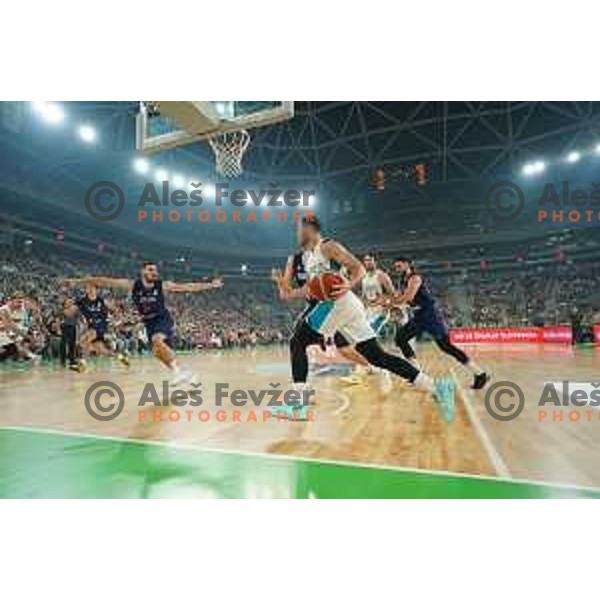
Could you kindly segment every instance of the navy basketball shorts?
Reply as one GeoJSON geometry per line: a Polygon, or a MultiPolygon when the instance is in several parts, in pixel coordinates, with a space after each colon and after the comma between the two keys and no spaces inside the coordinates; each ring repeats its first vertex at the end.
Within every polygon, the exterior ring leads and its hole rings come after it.
{"type": "Polygon", "coordinates": [[[94,329],[96,336],[96,340],[94,341],[102,342],[104,341],[105,335],[108,328],[108,324],[107,321],[102,320],[98,321],[89,323],[90,329],[94,329]]]}
{"type": "Polygon", "coordinates": [[[152,338],[157,334],[163,334],[166,343],[172,348],[174,348],[175,342],[175,329],[173,319],[168,313],[167,315],[162,315],[146,321],[144,323],[149,344],[152,344],[152,338]]]}
{"type": "Polygon", "coordinates": [[[437,310],[433,309],[434,310],[421,310],[415,311],[413,320],[418,330],[417,334],[425,332],[429,334],[432,338],[436,339],[445,337],[449,335],[448,327],[443,317],[437,310]]]}

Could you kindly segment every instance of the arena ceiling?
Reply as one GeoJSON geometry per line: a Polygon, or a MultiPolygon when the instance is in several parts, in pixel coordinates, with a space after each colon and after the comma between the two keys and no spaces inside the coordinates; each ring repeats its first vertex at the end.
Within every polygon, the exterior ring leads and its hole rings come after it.
{"type": "MultiPolygon", "coordinates": [[[[285,185],[288,181],[317,182],[322,188],[323,207],[333,210],[338,231],[354,235],[368,222],[371,230],[381,231],[392,219],[397,226],[390,231],[387,240],[396,244],[398,230],[414,232],[420,244],[429,231],[437,244],[442,243],[441,232],[453,233],[448,218],[464,224],[468,219],[474,236],[488,235],[492,227],[482,228],[482,198],[468,206],[467,183],[518,175],[527,161],[540,159],[556,161],[574,149],[594,148],[600,141],[600,102],[337,102],[296,102],[294,119],[252,131],[252,141],[244,161],[246,177],[285,185]],[[380,167],[386,171],[389,197],[374,196],[368,182],[372,173],[380,167]],[[428,185],[416,186],[409,176],[415,164],[426,164],[428,185]],[[348,209],[337,210],[340,198],[349,199],[348,209]],[[368,214],[367,208],[376,205],[378,214],[368,214]]],[[[2,103],[0,118],[0,182],[9,194],[18,191],[35,200],[62,206],[73,214],[80,210],[82,194],[92,181],[107,179],[137,184],[130,165],[135,152],[135,118],[138,102],[64,102],[70,122],[90,122],[99,132],[99,143],[94,147],[83,147],[66,128],[53,128],[32,119],[27,103],[2,103]]],[[[206,175],[215,164],[209,146],[203,142],[153,158],[189,164],[206,175]]],[[[235,239],[235,249],[244,246],[256,252],[265,244],[264,231],[254,238],[235,239]]],[[[267,245],[287,250],[289,239],[269,239],[267,245]]],[[[189,243],[199,244],[198,237],[190,231],[189,243]]],[[[588,160],[591,175],[598,170],[588,160]]],[[[25,210],[25,202],[17,202],[25,210]]]]}
{"type": "MultiPolygon", "coordinates": [[[[325,183],[346,183],[352,185],[365,182],[374,169],[383,168],[393,179],[395,175],[402,177],[405,168],[421,163],[426,165],[428,180],[438,182],[470,181],[515,174],[528,159],[562,156],[572,149],[597,144],[600,139],[600,102],[346,102],[296,102],[294,117],[289,121],[251,131],[252,140],[244,161],[245,173],[253,178],[305,179],[325,183]]],[[[101,132],[102,142],[106,149],[134,150],[136,102],[73,102],[65,104],[76,117],[91,123],[101,132]]],[[[206,166],[213,165],[212,154],[206,143],[202,142],[172,153],[170,159],[206,166]]],[[[17,134],[21,133],[14,113],[5,109],[3,119],[17,134]]]]}
{"type": "MultiPolygon", "coordinates": [[[[572,149],[598,143],[600,136],[600,102],[476,102],[424,102],[330,101],[326,102],[295,102],[295,117],[288,121],[251,131],[252,140],[244,162],[246,173],[258,178],[317,178],[324,182],[349,178],[362,179],[381,166],[393,175],[406,166],[422,163],[427,164],[429,179],[435,181],[466,181],[513,174],[529,159],[547,156],[562,156],[572,149]]],[[[108,125],[119,149],[133,148],[133,124],[138,102],[73,103],[82,114],[101,128],[108,125]]],[[[212,157],[206,143],[199,143],[188,149],[200,163],[212,164],[212,157]]]]}
{"type": "Polygon", "coordinates": [[[573,148],[597,143],[600,138],[600,103],[588,102],[301,102],[296,104],[296,116],[290,121],[254,132],[252,145],[246,161],[247,169],[264,176],[312,176],[326,180],[345,178],[364,178],[374,169],[381,167],[391,172],[418,163],[427,163],[430,179],[438,181],[461,181],[511,174],[532,157],[563,154],[573,148]]]}

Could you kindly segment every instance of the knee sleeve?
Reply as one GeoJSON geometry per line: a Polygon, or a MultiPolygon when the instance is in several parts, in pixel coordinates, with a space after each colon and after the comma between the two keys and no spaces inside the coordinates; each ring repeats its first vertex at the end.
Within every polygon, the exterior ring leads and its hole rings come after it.
{"type": "Polygon", "coordinates": [[[290,351],[292,371],[292,378],[295,383],[305,383],[308,375],[308,360],[306,350],[308,346],[318,343],[323,338],[319,334],[315,332],[304,322],[300,322],[297,326],[290,340],[290,351]]]}
{"type": "Polygon", "coordinates": [[[338,332],[336,332],[333,339],[336,348],[340,349],[349,347],[351,345],[350,343],[344,335],[338,332]]]}
{"type": "Polygon", "coordinates": [[[399,347],[403,354],[407,358],[413,358],[416,356],[414,351],[410,344],[410,340],[415,337],[415,333],[414,328],[410,322],[396,331],[395,340],[395,344],[399,347]]]}
{"type": "Polygon", "coordinates": [[[438,346],[442,351],[451,356],[461,363],[463,364],[467,364],[469,360],[467,355],[459,348],[451,343],[448,336],[437,338],[436,337],[435,341],[438,346]]]}
{"type": "Polygon", "coordinates": [[[371,364],[375,366],[391,372],[413,383],[420,372],[415,367],[405,360],[397,356],[388,353],[384,351],[375,338],[362,342],[356,345],[356,350],[371,364]]]}

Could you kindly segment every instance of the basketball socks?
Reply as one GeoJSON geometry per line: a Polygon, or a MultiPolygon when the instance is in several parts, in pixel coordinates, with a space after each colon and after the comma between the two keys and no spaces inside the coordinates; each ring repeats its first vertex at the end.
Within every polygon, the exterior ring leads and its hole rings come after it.
{"type": "Polygon", "coordinates": [[[432,394],[436,394],[436,388],[434,380],[429,376],[422,372],[419,372],[413,383],[417,388],[428,392],[432,394]]]}
{"type": "Polygon", "coordinates": [[[476,375],[484,373],[484,370],[477,364],[474,361],[470,360],[464,365],[466,369],[467,369],[474,375],[476,375]]]}

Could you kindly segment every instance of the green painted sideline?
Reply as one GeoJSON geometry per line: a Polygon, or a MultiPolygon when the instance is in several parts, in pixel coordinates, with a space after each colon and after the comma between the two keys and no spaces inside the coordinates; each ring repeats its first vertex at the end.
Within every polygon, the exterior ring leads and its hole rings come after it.
{"type": "Polygon", "coordinates": [[[0,498],[299,498],[547,498],[600,497],[600,493],[577,489],[450,475],[326,463],[282,457],[261,456],[173,447],[165,444],[124,441],[53,433],[24,431],[0,429],[0,498]]]}

